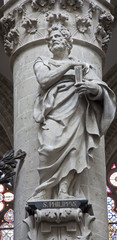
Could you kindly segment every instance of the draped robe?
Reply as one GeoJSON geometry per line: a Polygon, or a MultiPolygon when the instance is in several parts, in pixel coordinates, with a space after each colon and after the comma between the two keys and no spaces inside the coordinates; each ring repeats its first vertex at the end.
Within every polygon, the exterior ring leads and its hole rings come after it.
{"type": "MultiPolygon", "coordinates": [[[[107,84],[99,79],[90,65],[89,69],[84,76],[84,81],[88,80],[88,81],[96,83],[101,87],[101,93],[96,96],[83,94],[78,94],[74,85],[75,81],[75,75],[73,70],[67,72],[62,76],[60,80],[48,89],[43,91],[40,86],[39,94],[36,99],[34,107],[34,120],[39,123],[38,137],[39,143],[39,167],[40,183],[35,192],[39,192],[45,189],[51,188],[57,185],[70,171],[75,170],[75,172],[79,174],[86,168],[90,168],[90,162],[93,157],[93,149],[98,148],[101,136],[105,134],[114,117],[115,111],[115,96],[111,89],[107,85],[107,84]]],[[[50,71],[58,67],[56,64],[54,65],[52,60],[43,57],[39,57],[34,64],[34,72],[35,70],[35,64],[43,63],[48,69],[50,71]]]]}

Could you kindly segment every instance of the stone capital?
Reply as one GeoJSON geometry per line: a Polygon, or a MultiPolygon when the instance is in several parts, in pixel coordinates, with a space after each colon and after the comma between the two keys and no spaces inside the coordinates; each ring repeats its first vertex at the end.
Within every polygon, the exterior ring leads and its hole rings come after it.
{"type": "Polygon", "coordinates": [[[12,56],[17,54],[25,48],[30,47],[33,43],[37,44],[41,41],[45,41],[48,27],[57,22],[57,25],[60,21],[60,23],[66,26],[68,26],[73,38],[79,45],[83,46],[87,46],[93,49],[93,48],[103,57],[108,45],[111,35],[111,26],[113,21],[113,17],[110,12],[110,10],[112,7],[109,2],[104,0],[102,1],[98,0],[92,1],[86,0],[88,1],[80,0],[77,1],[73,0],[70,1],[66,0],[28,0],[24,1],[20,0],[16,4],[14,0],[10,0],[5,2],[4,6],[0,10],[0,11],[4,12],[4,16],[0,21],[1,31],[1,35],[5,37],[3,39],[5,51],[8,55],[12,56]]]}

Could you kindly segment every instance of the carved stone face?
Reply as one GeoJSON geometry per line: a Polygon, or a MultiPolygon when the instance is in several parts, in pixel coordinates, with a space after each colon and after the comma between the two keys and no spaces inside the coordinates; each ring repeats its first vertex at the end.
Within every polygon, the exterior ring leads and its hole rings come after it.
{"type": "Polygon", "coordinates": [[[54,54],[54,52],[59,50],[60,51],[64,51],[67,45],[67,42],[65,38],[61,33],[61,32],[57,30],[58,31],[53,31],[50,33],[49,46],[50,51],[54,54]]]}

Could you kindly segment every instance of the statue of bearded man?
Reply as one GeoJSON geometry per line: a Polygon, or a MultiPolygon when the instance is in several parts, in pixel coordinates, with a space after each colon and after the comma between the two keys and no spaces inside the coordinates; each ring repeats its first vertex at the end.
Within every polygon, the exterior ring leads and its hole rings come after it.
{"type": "MultiPolygon", "coordinates": [[[[80,198],[75,191],[74,184],[76,184],[76,176],[82,173],[86,168],[90,168],[90,162],[93,157],[93,150],[99,146],[101,136],[104,135],[114,117],[115,111],[115,97],[113,92],[109,88],[106,83],[101,80],[96,74],[92,66],[85,63],[75,58],[69,56],[72,48],[72,40],[71,35],[68,29],[61,25],[56,26],[48,30],[48,45],[49,49],[53,55],[53,58],[42,57],[38,57],[34,64],[34,72],[39,85],[39,94],[35,101],[34,110],[34,119],[39,125],[38,139],[39,141],[39,169],[40,183],[29,201],[37,201],[41,199],[47,199],[56,198],[61,199],[76,198],[80,198]],[[75,82],[76,77],[75,70],[78,67],[82,68],[81,69],[82,80],[80,76],[80,82],[75,82]]],[[[77,187],[80,187],[80,182],[77,182],[77,187]]]]}

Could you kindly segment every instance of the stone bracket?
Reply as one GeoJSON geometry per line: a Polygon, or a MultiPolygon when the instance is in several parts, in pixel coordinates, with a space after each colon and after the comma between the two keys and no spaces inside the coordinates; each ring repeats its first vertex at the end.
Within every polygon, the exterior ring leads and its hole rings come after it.
{"type": "Polygon", "coordinates": [[[48,239],[52,240],[61,239],[60,236],[64,236],[64,239],[69,240],[69,239],[73,239],[92,240],[92,233],[90,227],[91,222],[95,220],[95,216],[89,214],[92,213],[92,209],[91,205],[88,205],[88,201],[86,200],[48,200],[46,201],[30,202],[26,208],[27,211],[29,215],[24,221],[27,225],[29,230],[28,233],[28,239],[33,240],[43,239],[42,240],[48,239]],[[57,205],[59,206],[63,206],[65,207],[56,207],[57,205]]]}

